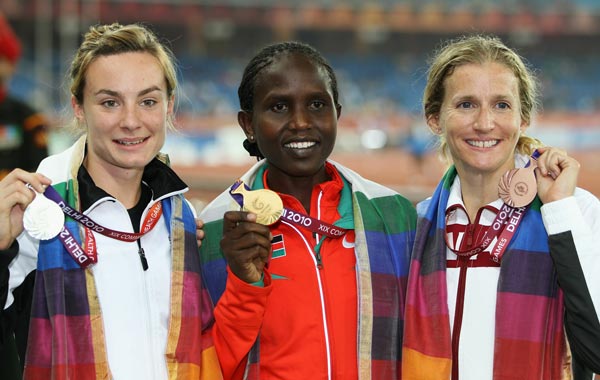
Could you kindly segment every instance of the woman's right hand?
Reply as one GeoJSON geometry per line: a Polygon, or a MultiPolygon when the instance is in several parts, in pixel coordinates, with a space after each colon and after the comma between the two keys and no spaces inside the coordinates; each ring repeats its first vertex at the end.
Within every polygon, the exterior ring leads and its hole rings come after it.
{"type": "Polygon", "coordinates": [[[46,187],[51,184],[51,180],[39,173],[33,173],[27,172],[21,169],[15,169],[0,181],[0,251],[9,248],[16,238],[23,230],[23,214],[26,207],[31,203],[36,194],[26,185],[29,184],[38,192],[43,193],[46,187]]]}
{"type": "Polygon", "coordinates": [[[253,283],[259,281],[262,277],[264,268],[269,259],[271,252],[271,242],[272,238],[269,227],[256,222],[256,214],[240,211],[229,211],[224,214],[223,223],[223,235],[220,245],[231,271],[239,278],[248,283],[253,283]]]}
{"type": "Polygon", "coordinates": [[[538,167],[535,171],[539,174],[536,177],[537,183],[538,195],[544,204],[565,198],[573,195],[577,184],[580,165],[574,158],[567,155],[566,151],[556,148],[548,147],[538,148],[541,155],[536,162],[538,167]]]}

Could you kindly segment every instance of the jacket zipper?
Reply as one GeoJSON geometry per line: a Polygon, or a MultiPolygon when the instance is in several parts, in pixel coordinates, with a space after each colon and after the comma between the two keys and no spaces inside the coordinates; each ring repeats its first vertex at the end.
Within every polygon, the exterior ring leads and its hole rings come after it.
{"type": "MultiPolygon", "coordinates": [[[[315,249],[315,257],[318,270],[316,274],[318,278],[319,289],[321,300],[322,310],[322,314],[326,344],[327,366],[328,379],[332,379],[333,359],[331,355],[331,346],[332,342],[330,342],[329,331],[327,320],[327,312],[322,277],[324,275],[323,268],[322,257],[320,253],[320,246],[319,249],[315,249]]],[[[321,203],[323,192],[320,190],[317,200],[317,218],[321,220],[321,203]]],[[[315,243],[319,244],[325,237],[315,233],[315,243]]]]}
{"type": "MultiPolygon", "coordinates": [[[[315,258],[317,262],[317,266],[319,270],[323,269],[323,267],[322,258],[320,253],[320,249],[316,249],[314,250],[315,256],[315,258]]],[[[320,191],[317,200],[317,219],[321,220],[321,213],[320,204],[322,197],[322,191],[320,191]]],[[[320,236],[319,234],[315,232],[314,234],[315,244],[315,248],[320,242],[320,236]]]]}
{"type": "Polygon", "coordinates": [[[138,254],[140,258],[141,264],[144,271],[147,271],[149,267],[148,264],[144,249],[142,248],[140,239],[138,239],[136,240],[138,247],[138,254]]]}

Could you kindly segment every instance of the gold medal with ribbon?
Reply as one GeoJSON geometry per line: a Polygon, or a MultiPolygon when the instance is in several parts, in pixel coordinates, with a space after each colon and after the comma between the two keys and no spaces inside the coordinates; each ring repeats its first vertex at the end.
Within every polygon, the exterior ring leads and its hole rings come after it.
{"type": "Polygon", "coordinates": [[[276,192],[267,189],[249,190],[245,185],[243,181],[239,180],[230,188],[230,193],[242,207],[242,210],[254,213],[257,215],[257,222],[264,225],[270,225],[278,221],[282,214],[284,209],[282,200],[276,192]],[[241,200],[237,197],[241,196],[241,200]]]}

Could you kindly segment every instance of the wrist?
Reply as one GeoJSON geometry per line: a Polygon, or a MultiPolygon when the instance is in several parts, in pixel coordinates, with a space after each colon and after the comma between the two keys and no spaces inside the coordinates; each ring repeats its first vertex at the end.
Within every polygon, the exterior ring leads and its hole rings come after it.
{"type": "Polygon", "coordinates": [[[242,267],[235,267],[229,266],[232,274],[240,280],[247,283],[252,284],[260,281],[263,277],[262,273],[255,270],[249,269],[242,267]]]}

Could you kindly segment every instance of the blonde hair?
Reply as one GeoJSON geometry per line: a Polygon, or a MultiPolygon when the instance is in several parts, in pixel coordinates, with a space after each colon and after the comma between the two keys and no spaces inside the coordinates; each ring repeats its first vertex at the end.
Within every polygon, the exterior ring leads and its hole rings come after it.
{"type": "MultiPolygon", "coordinates": [[[[480,64],[491,62],[502,64],[512,71],[518,81],[519,87],[520,111],[521,119],[529,126],[538,106],[538,91],[535,77],[522,58],[513,50],[509,48],[496,36],[473,35],[460,37],[446,43],[437,53],[434,57],[428,71],[427,83],[424,90],[423,101],[424,112],[426,120],[439,115],[445,92],[445,79],[451,75],[457,67],[467,64],[480,64]]],[[[516,152],[530,155],[535,148],[543,145],[540,141],[534,138],[521,134],[517,143],[516,152]]],[[[449,161],[449,155],[445,139],[441,136],[439,144],[439,151],[443,158],[449,161]]]]}
{"type": "MultiPolygon", "coordinates": [[[[99,57],[131,52],[142,52],[149,53],[157,59],[163,71],[167,87],[167,97],[171,99],[178,87],[176,66],[173,53],[164,45],[160,42],[155,34],[145,26],[137,24],[122,25],[118,23],[107,25],[92,26],[84,36],[84,40],[73,58],[69,72],[69,77],[71,82],[70,91],[79,104],[83,104],[83,93],[85,85],[85,77],[87,70],[93,61],[99,57]]],[[[169,118],[167,127],[174,129],[173,122],[169,118]]]]}

